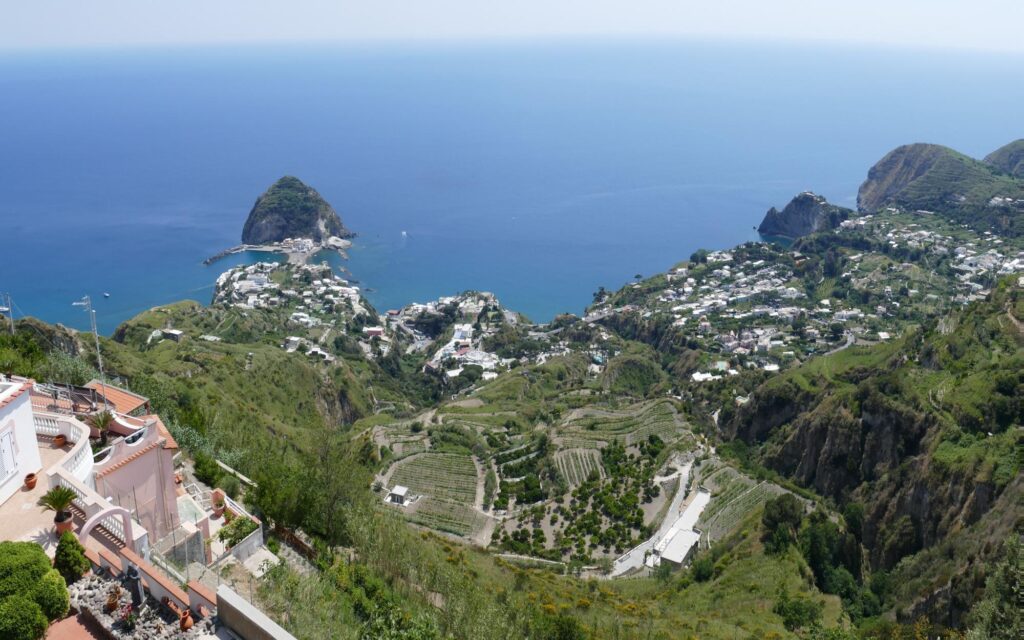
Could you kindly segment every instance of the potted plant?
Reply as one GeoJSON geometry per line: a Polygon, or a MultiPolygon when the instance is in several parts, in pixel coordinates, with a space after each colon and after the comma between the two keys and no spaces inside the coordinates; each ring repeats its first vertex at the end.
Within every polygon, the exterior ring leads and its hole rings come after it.
{"type": "Polygon", "coordinates": [[[114,416],[109,410],[105,410],[93,415],[90,419],[90,423],[93,428],[97,429],[102,447],[106,447],[108,442],[108,435],[110,426],[114,421],[114,416]]]}
{"type": "Polygon", "coordinates": [[[216,488],[212,493],[211,499],[214,515],[218,517],[224,515],[225,507],[225,493],[221,488],[216,488]]]}
{"type": "Polygon", "coordinates": [[[127,603],[120,609],[120,619],[125,629],[130,631],[135,629],[138,617],[131,603],[127,603]]]}
{"type": "Polygon", "coordinates": [[[38,479],[36,473],[30,473],[25,476],[24,481],[25,488],[28,490],[33,490],[36,486],[38,479]]]}
{"type": "Polygon", "coordinates": [[[105,606],[106,612],[110,613],[117,609],[119,605],[119,600],[121,593],[121,588],[115,584],[108,593],[108,597],[105,606]]]}
{"type": "Polygon", "coordinates": [[[59,434],[54,437],[54,446],[57,448],[62,448],[67,442],[67,437],[63,434],[59,434]]]}
{"type": "Polygon", "coordinates": [[[58,537],[63,533],[73,529],[72,515],[69,508],[77,497],[77,493],[65,486],[61,485],[52,488],[39,498],[37,504],[47,510],[55,511],[54,523],[58,537]]]}

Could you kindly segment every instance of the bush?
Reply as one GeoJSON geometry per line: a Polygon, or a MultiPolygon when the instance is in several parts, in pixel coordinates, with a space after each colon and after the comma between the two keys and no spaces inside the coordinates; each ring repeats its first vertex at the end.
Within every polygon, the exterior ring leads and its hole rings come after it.
{"type": "Polygon", "coordinates": [[[785,493],[766,502],[762,518],[762,523],[765,529],[763,539],[766,549],[770,553],[781,553],[794,541],[803,516],[803,506],[798,499],[791,494],[785,493]]]}
{"type": "Polygon", "coordinates": [[[47,619],[40,607],[34,602],[23,595],[14,595],[0,601],[0,636],[6,640],[37,640],[43,637],[48,625],[47,619]]]}
{"type": "Polygon", "coordinates": [[[33,590],[32,595],[33,599],[38,605],[47,619],[52,620],[62,619],[67,613],[69,608],[69,594],[64,579],[56,569],[51,569],[38,583],[33,590]]]}
{"type": "Polygon", "coordinates": [[[233,499],[237,498],[241,488],[241,484],[237,477],[229,474],[223,474],[217,484],[217,486],[223,490],[228,497],[233,499]]]}
{"type": "Polygon", "coordinates": [[[219,479],[222,473],[220,468],[216,463],[213,457],[201,452],[196,452],[194,456],[194,472],[197,479],[211,487],[216,486],[219,479]]]}
{"type": "Polygon", "coordinates": [[[0,542],[0,600],[13,595],[30,593],[32,589],[42,577],[50,571],[51,567],[50,562],[42,548],[37,544],[29,542],[6,542],[0,542]]]}
{"type": "Polygon", "coordinates": [[[65,532],[61,536],[55,552],[54,567],[69,585],[75,582],[86,572],[90,569],[90,563],[84,554],[84,549],[74,534],[70,532],[65,532]]]}
{"type": "Polygon", "coordinates": [[[234,518],[234,520],[220,529],[217,534],[218,539],[226,544],[227,546],[232,547],[243,540],[260,526],[254,521],[244,516],[234,518]]]}
{"type": "Polygon", "coordinates": [[[693,579],[698,582],[705,582],[711,579],[714,574],[714,564],[712,559],[708,554],[700,557],[694,562],[691,570],[693,579]]]}
{"type": "Polygon", "coordinates": [[[786,629],[791,631],[811,627],[821,620],[823,606],[821,602],[808,598],[798,596],[790,597],[787,591],[781,591],[772,612],[780,616],[786,629]]]}

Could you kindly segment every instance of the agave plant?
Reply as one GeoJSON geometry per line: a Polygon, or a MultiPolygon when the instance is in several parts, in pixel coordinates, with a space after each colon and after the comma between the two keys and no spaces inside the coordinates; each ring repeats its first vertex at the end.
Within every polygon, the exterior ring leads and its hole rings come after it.
{"type": "Polygon", "coordinates": [[[67,520],[70,516],[69,508],[78,495],[71,489],[63,485],[53,487],[39,498],[37,504],[47,510],[51,510],[55,512],[55,521],[62,521],[67,520]]]}
{"type": "Polygon", "coordinates": [[[93,415],[90,419],[90,425],[98,430],[102,446],[107,446],[109,428],[115,419],[113,415],[109,410],[105,410],[93,415]]]}

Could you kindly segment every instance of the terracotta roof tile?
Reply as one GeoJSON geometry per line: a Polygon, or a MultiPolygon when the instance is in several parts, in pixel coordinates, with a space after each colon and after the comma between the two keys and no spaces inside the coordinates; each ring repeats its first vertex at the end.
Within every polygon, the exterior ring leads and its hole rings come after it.
{"type": "Polygon", "coordinates": [[[141,407],[148,405],[148,399],[142,396],[120,388],[107,383],[103,383],[98,380],[92,380],[84,386],[86,387],[95,390],[105,397],[113,406],[115,410],[121,413],[129,414],[141,407]]]}

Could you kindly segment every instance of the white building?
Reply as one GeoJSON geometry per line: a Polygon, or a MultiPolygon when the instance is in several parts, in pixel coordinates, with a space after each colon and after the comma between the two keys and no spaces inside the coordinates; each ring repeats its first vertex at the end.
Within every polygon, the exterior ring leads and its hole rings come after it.
{"type": "Polygon", "coordinates": [[[0,381],[0,505],[20,489],[27,475],[31,473],[38,474],[42,469],[42,463],[38,447],[30,399],[31,384],[12,381],[0,381]]]}

